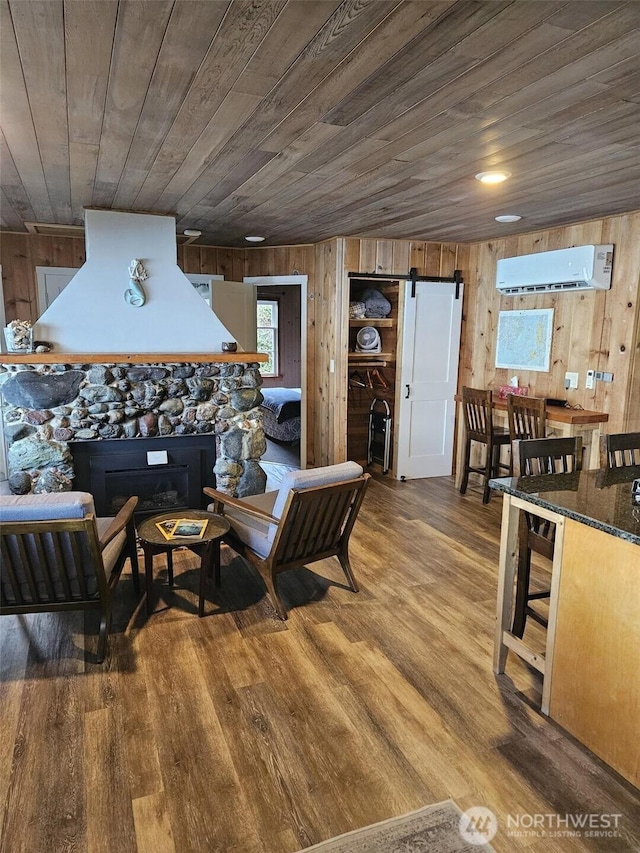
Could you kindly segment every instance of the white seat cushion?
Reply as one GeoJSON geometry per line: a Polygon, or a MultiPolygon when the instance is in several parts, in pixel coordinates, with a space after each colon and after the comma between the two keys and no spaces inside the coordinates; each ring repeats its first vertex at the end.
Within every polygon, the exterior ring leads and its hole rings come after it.
{"type": "MultiPolygon", "coordinates": [[[[280,489],[242,499],[246,503],[280,518],[290,491],[294,488],[300,489],[314,487],[359,478],[363,472],[362,467],[353,461],[314,469],[291,471],[284,475],[280,489]]],[[[224,512],[238,538],[263,559],[268,556],[277,530],[276,523],[267,523],[250,516],[235,508],[229,507],[224,512]]],[[[213,504],[208,509],[213,512],[213,504]]]]}
{"type": "Polygon", "coordinates": [[[82,518],[95,512],[93,499],[90,493],[69,491],[64,492],[41,494],[11,495],[0,495],[0,519],[4,522],[15,522],[82,518]]]}
{"type": "Polygon", "coordinates": [[[361,466],[354,462],[345,462],[338,464],[305,470],[291,471],[284,476],[273,509],[273,515],[280,518],[290,490],[295,489],[302,489],[326,485],[358,478],[364,473],[361,466]]]}
{"type": "MultiPolygon", "coordinates": [[[[259,555],[264,558],[268,556],[277,527],[277,525],[263,522],[259,519],[246,514],[234,507],[225,507],[224,514],[238,538],[259,555]]],[[[278,494],[277,490],[244,498],[243,502],[256,508],[272,514],[273,504],[278,494]]],[[[213,512],[213,504],[207,508],[213,512]]]]}

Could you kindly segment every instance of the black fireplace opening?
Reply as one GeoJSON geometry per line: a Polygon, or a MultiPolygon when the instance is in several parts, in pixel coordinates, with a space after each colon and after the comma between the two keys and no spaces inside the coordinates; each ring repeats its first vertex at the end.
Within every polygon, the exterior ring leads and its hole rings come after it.
{"type": "Polygon", "coordinates": [[[135,515],[140,518],[163,512],[205,508],[211,500],[202,493],[205,486],[215,487],[216,440],[212,433],[198,436],[179,436],[74,442],[69,445],[74,461],[75,474],[74,489],[92,493],[97,516],[114,516],[131,495],[137,495],[139,500],[135,515]]]}

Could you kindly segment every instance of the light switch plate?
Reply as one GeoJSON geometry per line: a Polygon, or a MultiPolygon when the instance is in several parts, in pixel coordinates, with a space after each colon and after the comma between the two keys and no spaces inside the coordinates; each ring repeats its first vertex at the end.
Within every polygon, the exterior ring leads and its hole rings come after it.
{"type": "Polygon", "coordinates": [[[565,388],[572,389],[578,389],[578,384],[579,374],[576,372],[565,372],[565,388]]]}
{"type": "Polygon", "coordinates": [[[586,378],[585,387],[587,389],[593,389],[595,381],[595,370],[588,370],[586,374],[586,378]]]}

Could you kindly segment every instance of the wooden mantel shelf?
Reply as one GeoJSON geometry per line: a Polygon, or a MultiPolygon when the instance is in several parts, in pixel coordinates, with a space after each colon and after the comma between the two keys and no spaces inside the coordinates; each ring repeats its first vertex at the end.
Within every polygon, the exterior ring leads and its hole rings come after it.
{"type": "Polygon", "coordinates": [[[79,364],[115,364],[184,363],[243,363],[268,362],[268,355],[264,353],[232,352],[206,353],[96,353],[87,354],[50,351],[46,353],[17,354],[13,353],[0,353],[0,364],[62,364],[66,363],[79,364]]]}

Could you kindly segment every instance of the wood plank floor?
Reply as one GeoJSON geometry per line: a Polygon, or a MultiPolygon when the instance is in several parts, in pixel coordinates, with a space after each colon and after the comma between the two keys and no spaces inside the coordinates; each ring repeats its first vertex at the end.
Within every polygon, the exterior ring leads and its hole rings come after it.
{"type": "Polygon", "coordinates": [[[536,710],[541,686],[537,674],[510,655],[506,675],[496,678],[491,669],[501,497],[483,506],[476,485],[460,497],[451,478],[398,482],[377,476],[371,485],[352,538],[352,562],[362,589],[356,596],[343,586],[338,562],[331,560],[283,576],[282,590],[291,612],[288,623],[278,621],[256,577],[237,556],[223,548],[222,592],[209,591],[208,616],[197,618],[197,557],[187,550],[176,553],[176,587],[168,590],[164,558],[157,558],[156,612],[148,618],[126,575],[117,590],[118,607],[105,665],[84,662],[84,646],[95,652],[95,624],[90,616],[86,638],[81,614],[0,618],[0,813],[3,853],[66,851],[176,853],[289,853],[338,834],[451,797],[462,809],[481,804],[496,812],[501,829],[492,843],[499,852],[640,851],[640,794],[536,710]],[[617,839],[508,835],[507,815],[610,813],[621,815],[617,839]]]}

